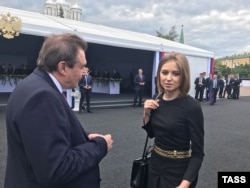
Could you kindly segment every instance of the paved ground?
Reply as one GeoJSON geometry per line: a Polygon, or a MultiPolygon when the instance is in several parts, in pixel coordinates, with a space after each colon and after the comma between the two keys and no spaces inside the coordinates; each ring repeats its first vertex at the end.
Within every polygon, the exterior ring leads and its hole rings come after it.
{"type": "MultiPolygon", "coordinates": [[[[218,171],[250,171],[250,152],[249,148],[250,142],[250,97],[242,97],[238,100],[225,99],[223,100],[218,100],[214,106],[210,106],[207,102],[203,102],[202,106],[205,119],[205,156],[203,165],[200,172],[198,188],[217,188],[217,175],[218,171]]],[[[102,188],[130,188],[129,184],[132,161],[141,155],[142,149],[146,134],[141,128],[143,108],[131,108],[130,107],[117,109],[96,109],[93,114],[84,113],[76,115],[88,131],[103,133],[112,133],[114,141],[114,148],[101,163],[102,188]]],[[[0,188],[3,188],[4,172],[7,152],[6,143],[5,112],[3,109],[0,109],[0,188]]]]}

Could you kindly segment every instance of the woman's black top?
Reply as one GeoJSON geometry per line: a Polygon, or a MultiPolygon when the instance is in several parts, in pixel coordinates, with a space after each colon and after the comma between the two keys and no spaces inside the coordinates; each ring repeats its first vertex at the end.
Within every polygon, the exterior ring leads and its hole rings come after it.
{"type": "Polygon", "coordinates": [[[198,101],[187,95],[181,98],[179,98],[169,101],[162,100],[162,96],[159,97],[159,107],[155,110],[151,110],[151,116],[150,120],[143,128],[149,133],[150,137],[155,137],[155,143],[159,146],[166,150],[177,150],[182,151],[191,149],[191,157],[188,166],[184,175],[183,179],[193,182],[197,176],[203,160],[204,154],[204,119],[202,110],[200,105],[198,101]]]}

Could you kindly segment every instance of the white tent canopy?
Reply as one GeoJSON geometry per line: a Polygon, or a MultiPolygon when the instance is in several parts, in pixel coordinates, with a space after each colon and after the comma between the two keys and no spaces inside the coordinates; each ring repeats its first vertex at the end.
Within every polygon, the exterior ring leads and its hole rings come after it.
{"type": "MultiPolygon", "coordinates": [[[[211,73],[211,63],[215,53],[209,51],[172,41],[157,37],[152,35],[108,27],[106,26],[71,20],[58,17],[50,16],[36,12],[32,12],[0,6],[0,15],[6,15],[10,12],[11,16],[16,16],[22,20],[22,26],[20,31],[21,35],[41,36],[42,37],[50,34],[73,33],[77,34],[89,43],[94,45],[101,46],[105,45],[109,47],[118,47],[126,49],[131,49],[143,51],[147,54],[155,54],[153,59],[148,58],[144,63],[143,66],[147,71],[148,75],[152,76],[151,82],[152,82],[152,93],[153,95],[155,86],[154,79],[159,62],[160,56],[160,52],[168,53],[173,51],[180,52],[186,55],[190,63],[191,79],[191,83],[198,76],[200,72],[204,72],[211,73]]],[[[117,60],[120,61],[119,66],[128,69],[135,65],[132,63],[136,60],[135,55],[138,59],[138,52],[133,55],[134,60],[127,62],[125,67],[124,61],[127,59],[117,60]],[[123,60],[123,64],[120,62],[123,60]],[[130,67],[129,67],[128,63],[130,63],[130,67]]],[[[194,84],[191,84],[190,95],[194,96],[194,84]]],[[[109,63],[110,66],[116,66],[117,62],[109,63]]],[[[100,66],[97,59],[95,66],[100,66]]],[[[122,69],[126,72],[129,70],[122,69]]]]}
{"type": "Polygon", "coordinates": [[[77,21],[56,17],[46,15],[36,12],[32,12],[16,9],[9,8],[0,6],[0,13],[5,15],[9,13],[13,16],[19,17],[22,21],[22,27],[20,33],[39,36],[46,36],[53,33],[63,33],[70,32],[75,33],[84,38],[88,42],[113,46],[144,50],[164,52],[177,51],[183,53],[187,55],[210,58],[214,56],[213,52],[208,51],[190,46],[176,42],[171,41],[151,35],[147,34],[118,29],[95,24],[77,21]]]}

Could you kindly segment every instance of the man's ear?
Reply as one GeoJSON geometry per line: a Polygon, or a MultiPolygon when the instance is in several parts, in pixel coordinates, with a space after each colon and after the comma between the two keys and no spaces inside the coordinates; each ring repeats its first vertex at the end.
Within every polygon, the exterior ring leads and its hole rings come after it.
{"type": "Polygon", "coordinates": [[[67,65],[65,61],[60,61],[57,66],[57,70],[59,74],[65,75],[66,73],[67,65]]]}

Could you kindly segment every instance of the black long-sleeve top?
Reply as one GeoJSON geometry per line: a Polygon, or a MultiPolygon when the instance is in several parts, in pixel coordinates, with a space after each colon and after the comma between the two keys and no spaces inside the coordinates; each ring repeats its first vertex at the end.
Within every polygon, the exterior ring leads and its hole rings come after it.
{"type": "Polygon", "coordinates": [[[200,105],[198,101],[195,101],[192,97],[188,96],[184,96],[184,97],[172,100],[173,101],[164,101],[160,96],[159,106],[157,109],[152,111],[150,121],[142,128],[146,129],[151,137],[155,136],[155,144],[162,146],[167,150],[187,150],[191,147],[191,157],[188,166],[184,175],[183,179],[193,182],[197,176],[203,160],[204,154],[204,119],[202,110],[200,105]],[[152,129],[150,133],[149,128],[151,126],[152,129]]]}

